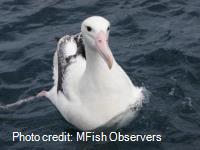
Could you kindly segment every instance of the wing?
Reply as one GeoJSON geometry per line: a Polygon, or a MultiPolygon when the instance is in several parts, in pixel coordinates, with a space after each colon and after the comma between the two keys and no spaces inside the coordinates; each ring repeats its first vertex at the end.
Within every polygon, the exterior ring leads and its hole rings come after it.
{"type": "Polygon", "coordinates": [[[62,93],[63,91],[63,83],[64,77],[66,73],[67,68],[71,65],[76,62],[75,59],[79,56],[83,57],[85,60],[85,51],[82,38],[82,36],[79,32],[79,34],[71,36],[67,35],[61,38],[58,43],[57,48],[57,52],[56,50],[57,56],[57,78],[58,76],[57,83],[57,92],[61,91],[62,93]]]}
{"type": "Polygon", "coordinates": [[[80,55],[86,59],[85,48],[83,41],[82,34],[80,33],[76,35],[74,35],[74,39],[77,44],[77,55],[80,55]]]}

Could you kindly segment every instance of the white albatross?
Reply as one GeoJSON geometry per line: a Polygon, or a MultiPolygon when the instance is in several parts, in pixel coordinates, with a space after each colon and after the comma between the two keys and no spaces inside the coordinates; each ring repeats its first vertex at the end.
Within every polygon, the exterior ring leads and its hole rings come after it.
{"type": "Polygon", "coordinates": [[[45,96],[51,101],[67,121],[76,127],[82,130],[92,130],[100,127],[116,125],[120,127],[126,124],[133,119],[138,109],[132,109],[135,108],[139,108],[142,106],[142,102],[144,98],[143,88],[135,87],[127,75],[115,60],[108,45],[108,40],[110,28],[110,24],[109,21],[102,17],[98,16],[92,16],[83,21],[81,28],[81,33],[77,35],[71,36],[68,35],[63,37],[58,41],[57,48],[54,56],[53,71],[54,86],[48,91],[43,91],[38,94],[38,97],[45,96]],[[125,113],[130,112],[132,113],[125,113]]]}

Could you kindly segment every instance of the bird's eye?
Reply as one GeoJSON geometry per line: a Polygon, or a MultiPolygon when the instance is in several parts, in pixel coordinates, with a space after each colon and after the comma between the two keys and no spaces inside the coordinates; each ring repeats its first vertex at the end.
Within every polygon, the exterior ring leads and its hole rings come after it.
{"type": "Polygon", "coordinates": [[[92,29],[90,26],[86,26],[88,32],[89,30],[89,32],[93,30],[92,29]]]}
{"type": "Polygon", "coordinates": [[[110,26],[108,26],[107,31],[111,30],[110,29],[110,26]]]}

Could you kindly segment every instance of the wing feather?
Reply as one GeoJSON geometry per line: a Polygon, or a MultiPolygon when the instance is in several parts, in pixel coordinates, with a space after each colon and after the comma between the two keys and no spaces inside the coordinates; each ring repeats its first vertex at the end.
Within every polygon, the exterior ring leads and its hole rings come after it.
{"type": "Polygon", "coordinates": [[[78,56],[80,55],[84,58],[86,58],[85,55],[85,50],[83,42],[81,33],[74,35],[71,36],[67,35],[61,38],[58,43],[57,50],[58,74],[57,91],[58,93],[59,91],[63,92],[63,85],[64,75],[66,72],[67,67],[73,63],[72,59],[74,59],[78,56]],[[72,45],[74,46],[71,46],[72,45]]]}

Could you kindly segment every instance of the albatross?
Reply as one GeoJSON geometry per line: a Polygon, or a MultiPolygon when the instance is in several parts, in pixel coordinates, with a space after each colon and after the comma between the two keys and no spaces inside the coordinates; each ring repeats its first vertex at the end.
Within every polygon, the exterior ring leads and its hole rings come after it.
{"type": "Polygon", "coordinates": [[[59,39],[53,60],[53,74],[54,86],[48,91],[42,91],[36,96],[41,97],[45,96],[52,102],[64,118],[70,123],[81,130],[93,130],[98,128],[111,126],[115,124],[119,127],[126,125],[129,122],[135,117],[138,110],[140,110],[135,108],[141,108],[144,97],[144,88],[135,86],[125,72],[116,61],[108,44],[108,41],[110,29],[110,22],[105,18],[98,16],[93,16],[83,20],[81,27],[81,33],[74,35],[67,35],[59,39]]]}

